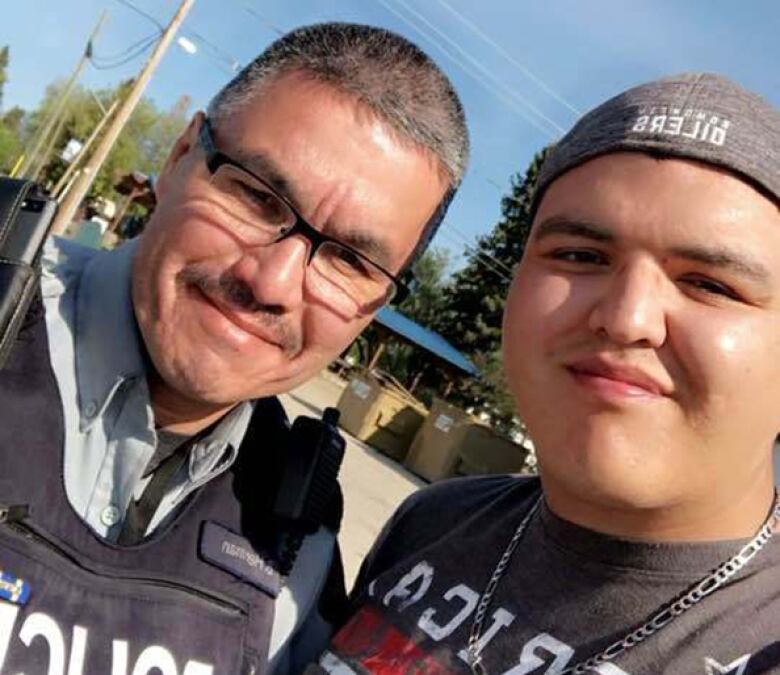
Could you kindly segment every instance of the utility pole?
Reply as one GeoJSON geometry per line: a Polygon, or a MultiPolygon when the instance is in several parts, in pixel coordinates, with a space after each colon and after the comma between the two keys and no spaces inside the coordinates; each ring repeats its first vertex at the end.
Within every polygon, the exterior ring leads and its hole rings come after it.
{"type": "Polygon", "coordinates": [[[78,166],[82,158],[87,156],[89,149],[108,121],[119,104],[119,100],[115,99],[108,110],[104,111],[104,115],[95,127],[77,155],[73,159],[68,167],[52,191],[52,195],[60,201],[63,189],[78,166]]]}
{"type": "Polygon", "coordinates": [[[106,158],[140,99],[144,90],[176,33],[193,4],[195,0],[182,0],[177,12],[163,33],[157,45],[141,71],[94,152],[62,202],[51,229],[52,234],[62,234],[70,223],[106,158]]]}
{"type": "Polygon", "coordinates": [[[33,149],[27,156],[18,174],[26,177],[35,163],[39,153],[44,146],[54,126],[63,112],[72,91],[92,53],[92,46],[108,14],[103,10],[88,40],[85,49],[69,79],[66,84],[54,109],[40,133],[33,149]]]}

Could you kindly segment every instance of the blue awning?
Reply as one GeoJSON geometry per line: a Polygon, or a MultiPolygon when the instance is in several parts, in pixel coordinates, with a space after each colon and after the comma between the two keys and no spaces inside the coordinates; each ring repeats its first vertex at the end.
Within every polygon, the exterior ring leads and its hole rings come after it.
{"type": "Polygon", "coordinates": [[[375,321],[385,328],[411,343],[416,345],[429,352],[454,367],[472,376],[477,376],[479,372],[472,362],[439,334],[424,327],[399,312],[388,307],[384,307],[376,314],[375,321]]]}

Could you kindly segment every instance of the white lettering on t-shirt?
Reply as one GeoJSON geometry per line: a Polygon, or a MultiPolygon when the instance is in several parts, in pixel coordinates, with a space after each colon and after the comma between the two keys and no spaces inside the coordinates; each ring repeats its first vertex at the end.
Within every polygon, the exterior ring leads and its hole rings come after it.
{"type": "Polygon", "coordinates": [[[447,591],[443,596],[446,601],[451,602],[456,599],[463,601],[463,605],[452,618],[444,625],[437,624],[434,620],[437,611],[432,607],[425,610],[418,621],[418,627],[430,636],[434,641],[441,641],[450,635],[469,617],[476,607],[479,601],[479,594],[464,584],[460,584],[447,591]]]}
{"type": "Polygon", "coordinates": [[[401,601],[396,606],[397,611],[401,612],[410,606],[421,600],[430,587],[433,579],[434,571],[431,565],[425,561],[421,561],[408,573],[401,578],[398,582],[383,598],[383,604],[388,607],[393,599],[397,598],[401,601]],[[417,583],[417,589],[413,588],[417,583]]]}
{"type": "Polygon", "coordinates": [[[749,661],[752,655],[750,654],[745,654],[727,665],[723,666],[716,660],[708,657],[704,659],[705,669],[706,675],[744,675],[749,661]]]}
{"type": "MultiPolygon", "coordinates": [[[[490,625],[477,642],[477,648],[479,652],[483,651],[501,629],[505,628],[511,625],[516,616],[503,608],[499,608],[493,612],[490,625]]],[[[458,657],[466,663],[470,662],[466,648],[459,650],[458,657]]]]}
{"type": "Polygon", "coordinates": [[[545,675],[559,675],[565,668],[574,654],[574,650],[568,645],[546,633],[542,633],[526,643],[521,653],[519,664],[502,675],[526,675],[546,664],[549,659],[547,655],[543,658],[537,654],[537,650],[541,650],[555,657],[551,665],[544,671],[545,675]]]}

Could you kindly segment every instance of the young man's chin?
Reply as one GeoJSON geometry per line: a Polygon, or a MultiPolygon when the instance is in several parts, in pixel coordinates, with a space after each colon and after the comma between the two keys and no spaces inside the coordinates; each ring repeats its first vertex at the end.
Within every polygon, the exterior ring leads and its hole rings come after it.
{"type": "Polygon", "coordinates": [[[629,432],[626,436],[627,442],[616,442],[614,437],[608,438],[595,433],[589,438],[584,432],[580,440],[555,448],[537,448],[542,476],[550,478],[553,485],[559,486],[559,490],[569,493],[568,497],[611,508],[635,510],[662,508],[667,503],[676,501],[674,493],[685,486],[678,485],[678,477],[690,471],[680,462],[675,462],[660,442],[653,448],[644,443],[638,446],[629,442],[634,434],[629,432]]]}

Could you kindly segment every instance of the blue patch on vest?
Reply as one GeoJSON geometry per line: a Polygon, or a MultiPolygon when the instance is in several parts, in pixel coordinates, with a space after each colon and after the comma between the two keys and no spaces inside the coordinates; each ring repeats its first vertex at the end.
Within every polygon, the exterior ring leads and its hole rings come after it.
{"type": "Polygon", "coordinates": [[[25,605],[29,599],[30,591],[30,587],[27,582],[4,571],[0,570],[0,599],[5,600],[18,605],[25,605]]]}
{"type": "Polygon", "coordinates": [[[207,520],[203,525],[200,537],[199,548],[200,557],[205,561],[253,585],[274,598],[278,596],[281,588],[281,578],[278,572],[256,551],[248,540],[213,522],[207,520]]]}

